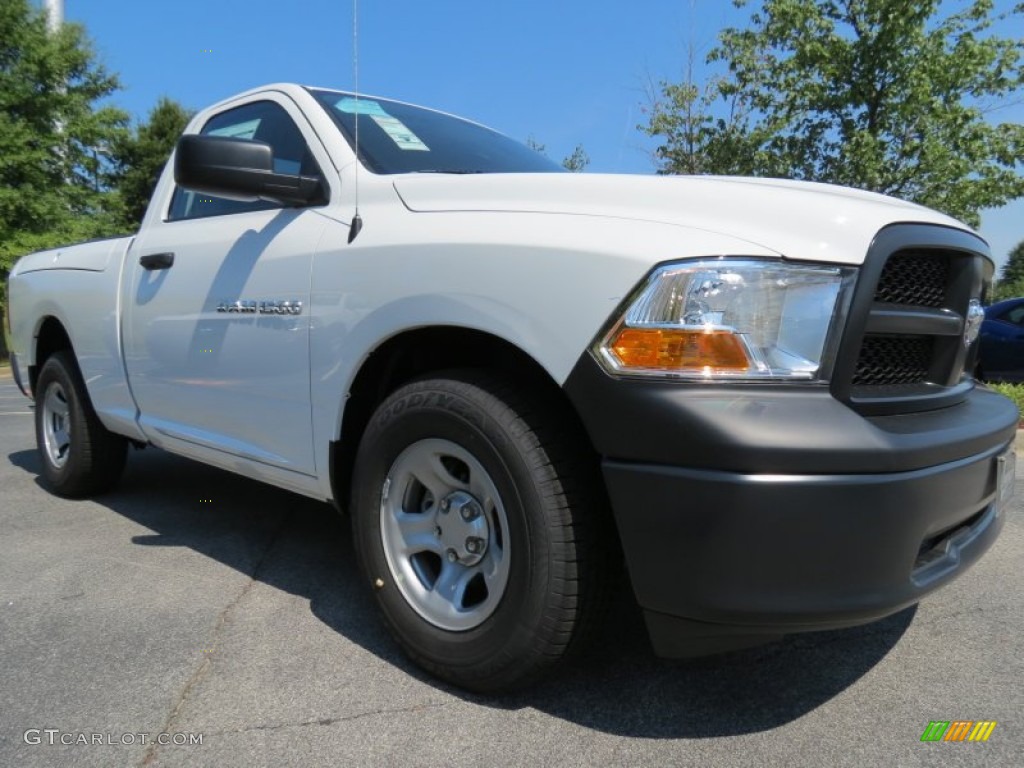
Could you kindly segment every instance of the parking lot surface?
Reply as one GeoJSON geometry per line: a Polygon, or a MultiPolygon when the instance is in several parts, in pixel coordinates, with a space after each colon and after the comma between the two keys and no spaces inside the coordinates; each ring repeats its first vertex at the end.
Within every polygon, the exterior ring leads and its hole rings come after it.
{"type": "Polygon", "coordinates": [[[1018,766],[1024,748],[1024,488],[1018,488],[1000,541],[972,571],[919,606],[864,628],[791,637],[763,648],[698,661],[670,662],[652,657],[636,611],[623,591],[595,651],[562,674],[528,691],[505,697],[472,696],[438,683],[407,663],[383,629],[356,568],[347,522],[331,507],[152,449],[132,453],[118,490],[88,502],[58,499],[39,486],[31,409],[8,377],[0,376],[0,766],[429,766],[609,765],[664,766],[1018,766]],[[986,743],[921,742],[929,721],[997,721],[986,743]]]}

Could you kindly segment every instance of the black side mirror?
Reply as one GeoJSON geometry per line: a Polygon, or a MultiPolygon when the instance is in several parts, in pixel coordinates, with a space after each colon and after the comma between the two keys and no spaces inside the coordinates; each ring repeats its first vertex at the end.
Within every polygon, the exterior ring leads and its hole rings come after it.
{"type": "Polygon", "coordinates": [[[180,138],[176,146],[174,176],[176,183],[186,189],[205,194],[245,202],[267,200],[285,205],[294,206],[321,204],[326,202],[326,195],[322,178],[279,173],[273,171],[273,156],[271,146],[265,142],[231,137],[187,135],[180,138]]]}

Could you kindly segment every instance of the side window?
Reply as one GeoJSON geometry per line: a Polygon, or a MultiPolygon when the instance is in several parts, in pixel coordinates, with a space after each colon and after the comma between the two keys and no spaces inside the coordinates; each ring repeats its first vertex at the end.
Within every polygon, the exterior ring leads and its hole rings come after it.
{"type": "MultiPolygon", "coordinates": [[[[200,133],[204,135],[244,138],[266,142],[272,146],[274,167],[276,172],[317,176],[320,171],[298,128],[284,109],[274,102],[264,101],[249,104],[226,111],[212,117],[204,126],[200,133]]],[[[267,201],[244,202],[210,196],[175,187],[168,217],[169,221],[200,218],[276,208],[278,204],[267,201]]]]}
{"type": "Polygon", "coordinates": [[[1000,319],[1001,319],[1018,326],[1024,325],[1024,304],[1018,304],[1003,314],[1000,319]]]}

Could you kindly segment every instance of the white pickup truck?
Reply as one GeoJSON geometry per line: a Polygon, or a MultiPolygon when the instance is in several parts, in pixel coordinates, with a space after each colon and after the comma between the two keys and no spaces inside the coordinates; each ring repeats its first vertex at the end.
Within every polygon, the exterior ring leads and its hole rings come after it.
{"type": "Polygon", "coordinates": [[[496,690],[529,683],[590,635],[609,581],[625,569],[659,655],[680,656],[748,646],[791,632],[856,625],[899,611],[969,568],[997,538],[1013,484],[1016,408],[971,379],[979,324],[993,268],[985,242],[957,221],[913,204],[851,189],[776,180],[566,174],[537,153],[478,124],[404,103],[294,85],[271,85],[219,103],[195,116],[161,177],[139,234],[25,255],[10,272],[8,337],[18,384],[34,402],[45,484],[61,495],[80,496],[109,490],[123,470],[128,445],[151,445],[325,501],[350,512],[363,574],[399,644],[423,667],[468,689],[496,690]]]}

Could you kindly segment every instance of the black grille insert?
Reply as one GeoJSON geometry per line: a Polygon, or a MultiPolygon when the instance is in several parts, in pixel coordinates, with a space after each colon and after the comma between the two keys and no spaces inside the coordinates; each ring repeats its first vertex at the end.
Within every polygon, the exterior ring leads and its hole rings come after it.
{"type": "Polygon", "coordinates": [[[852,383],[856,386],[875,386],[919,384],[927,381],[933,357],[933,337],[925,336],[867,335],[863,341],[852,383]]]}
{"type": "Polygon", "coordinates": [[[875,302],[938,308],[945,306],[950,267],[949,256],[945,253],[914,250],[897,253],[889,258],[881,274],[874,297],[875,302]]]}
{"type": "Polygon", "coordinates": [[[966,347],[963,342],[963,327],[970,300],[980,296],[993,271],[984,243],[974,235],[952,228],[913,224],[894,224],[877,232],[861,268],[832,371],[830,389],[834,396],[865,416],[917,413],[952,406],[963,401],[973,389],[973,381],[963,373],[972,369],[977,345],[966,347]]]}

